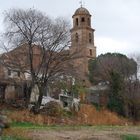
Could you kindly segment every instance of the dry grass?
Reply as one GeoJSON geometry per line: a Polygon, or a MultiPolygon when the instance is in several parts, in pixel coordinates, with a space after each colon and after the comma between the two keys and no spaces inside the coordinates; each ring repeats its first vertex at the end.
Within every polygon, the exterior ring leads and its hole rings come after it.
{"type": "Polygon", "coordinates": [[[10,112],[8,116],[12,121],[17,122],[30,122],[34,124],[41,124],[39,125],[45,124],[49,125],[60,124],[68,125],[71,124],[75,124],[94,125],[123,125],[127,123],[128,124],[127,120],[123,119],[125,118],[120,117],[115,113],[113,113],[105,109],[101,109],[100,111],[97,111],[95,107],[92,105],[88,105],[82,104],[81,107],[80,111],[74,116],[70,118],[68,117],[52,117],[45,115],[39,115],[41,114],[35,115],[33,114],[27,110],[21,110],[23,111],[17,110],[19,111],[14,111],[10,112]]]}
{"type": "Polygon", "coordinates": [[[115,113],[109,111],[105,109],[101,109],[100,111],[97,111],[95,107],[91,105],[83,105],[82,104],[81,109],[78,113],[78,118],[79,122],[92,125],[123,125],[129,122],[126,121],[128,120],[123,119],[125,118],[120,117],[115,113]]]}
{"type": "Polygon", "coordinates": [[[39,114],[35,115],[27,110],[20,110],[22,111],[18,110],[20,111],[12,111],[12,112],[8,114],[8,117],[12,120],[10,121],[19,122],[29,122],[35,124],[43,125],[44,124],[52,124],[56,123],[54,121],[54,117],[51,117],[44,115],[39,114]]]}
{"type": "MultiPolygon", "coordinates": [[[[38,130],[40,128],[42,129],[36,133],[37,132],[36,129],[32,135],[32,132],[33,130],[29,128],[34,128],[34,125],[28,128],[28,123],[27,123],[27,127],[21,126],[22,123],[21,122],[29,122],[29,124],[31,123],[35,124],[44,125],[44,124],[51,125],[63,124],[64,125],[74,125],[72,126],[79,125],[125,125],[126,123],[129,124],[128,121],[121,117],[120,117],[115,113],[113,113],[105,109],[101,109],[100,111],[97,111],[95,107],[92,105],[82,104],[79,112],[74,114],[74,116],[68,117],[60,116],[62,117],[52,117],[45,115],[43,115],[39,114],[35,115],[27,110],[21,110],[9,109],[12,111],[5,111],[5,114],[6,112],[8,118],[13,122],[20,122],[18,128],[17,126],[13,127],[14,125],[11,126],[11,128],[5,129],[3,134],[6,136],[12,136],[21,137],[29,139],[33,139],[33,135],[36,139],[36,134],[43,134],[41,139],[44,139],[44,134],[47,138],[48,130],[46,134],[46,127],[41,128],[39,125],[39,127],[37,126],[38,130]],[[43,128],[44,130],[42,133],[43,128]]],[[[85,133],[85,130],[84,129],[81,133],[81,131],[75,136],[80,137],[78,136],[85,133]]],[[[76,132],[74,131],[69,132],[71,133],[70,136],[72,135],[73,137],[73,132],[76,132]]],[[[91,130],[91,134],[93,138],[93,130],[91,130]]],[[[56,133],[50,133],[50,136],[54,135],[56,133]]],[[[59,134],[63,136],[64,134],[63,135],[64,132],[61,133],[63,134],[59,134]]],[[[7,108],[3,108],[3,109],[8,110],[7,108]]],[[[57,136],[59,132],[57,132],[56,138],[57,136]]],[[[53,132],[51,131],[50,131],[48,132],[53,132]]]]}

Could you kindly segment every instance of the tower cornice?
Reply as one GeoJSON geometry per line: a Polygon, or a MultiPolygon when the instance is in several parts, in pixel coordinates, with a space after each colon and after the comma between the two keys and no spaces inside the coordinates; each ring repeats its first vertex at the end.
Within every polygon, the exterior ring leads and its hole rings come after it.
{"type": "Polygon", "coordinates": [[[90,27],[75,27],[71,29],[70,28],[70,32],[81,30],[85,29],[91,31],[95,32],[94,31],[96,30],[90,27]]]}

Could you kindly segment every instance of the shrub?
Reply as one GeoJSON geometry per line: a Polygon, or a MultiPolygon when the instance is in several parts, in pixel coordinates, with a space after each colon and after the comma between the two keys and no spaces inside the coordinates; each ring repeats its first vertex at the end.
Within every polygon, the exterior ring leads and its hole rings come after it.
{"type": "Polygon", "coordinates": [[[57,116],[61,116],[62,112],[62,108],[60,104],[59,103],[54,101],[51,101],[47,103],[40,111],[41,113],[46,114],[50,116],[55,116],[53,117],[57,116]]]}

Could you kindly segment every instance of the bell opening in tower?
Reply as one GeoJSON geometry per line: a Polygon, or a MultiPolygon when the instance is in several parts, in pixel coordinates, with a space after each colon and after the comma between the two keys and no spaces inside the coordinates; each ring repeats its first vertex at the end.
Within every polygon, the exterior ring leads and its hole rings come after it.
{"type": "Polygon", "coordinates": [[[83,16],[81,19],[81,22],[85,22],[85,18],[83,16]]]}
{"type": "Polygon", "coordinates": [[[76,25],[77,27],[79,23],[78,22],[78,18],[76,18],[76,25]]]}
{"type": "Polygon", "coordinates": [[[90,32],[89,35],[89,43],[92,43],[92,37],[90,32]]]}
{"type": "Polygon", "coordinates": [[[90,19],[88,17],[88,26],[90,26],[90,19]]]}

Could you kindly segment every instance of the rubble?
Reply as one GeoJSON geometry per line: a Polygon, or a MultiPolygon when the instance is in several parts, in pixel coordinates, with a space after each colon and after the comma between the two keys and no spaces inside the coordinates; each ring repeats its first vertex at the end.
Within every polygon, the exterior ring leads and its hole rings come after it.
{"type": "Polygon", "coordinates": [[[0,114],[0,137],[2,134],[2,132],[4,128],[8,128],[9,127],[9,123],[8,118],[4,115],[0,114]]]}

